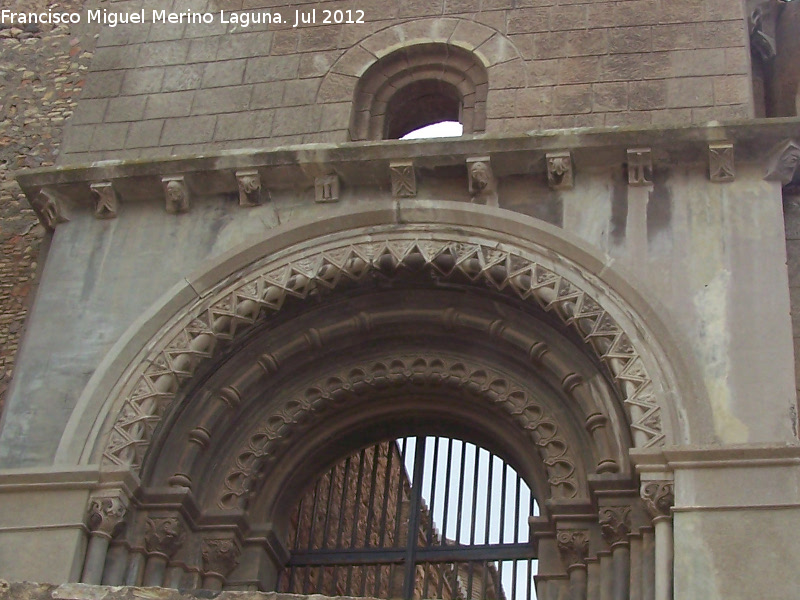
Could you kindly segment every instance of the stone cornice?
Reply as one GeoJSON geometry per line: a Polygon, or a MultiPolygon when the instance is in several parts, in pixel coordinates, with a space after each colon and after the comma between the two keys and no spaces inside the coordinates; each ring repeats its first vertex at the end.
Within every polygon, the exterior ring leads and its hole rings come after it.
{"type": "Polygon", "coordinates": [[[793,466],[800,465],[800,445],[786,444],[773,444],[732,445],[720,446],[700,446],[696,445],[677,447],[667,447],[656,449],[632,449],[630,453],[632,461],[639,473],[660,473],[684,469],[757,467],[778,466],[793,466]]]}
{"type": "MultiPolygon", "coordinates": [[[[467,159],[481,156],[491,159],[493,175],[499,178],[511,175],[540,175],[547,181],[547,153],[571,151],[576,177],[583,169],[627,164],[630,148],[649,148],[654,169],[664,165],[687,164],[706,167],[709,160],[709,145],[725,142],[733,145],[736,165],[763,164],[779,144],[800,139],[800,118],[754,120],[725,124],[664,128],[581,128],[532,132],[510,136],[472,135],[442,140],[359,142],[340,144],[312,144],[271,149],[224,151],[214,154],[146,160],[108,160],[85,165],[52,167],[17,172],[16,177],[32,204],[43,212],[40,192],[45,189],[56,201],[98,209],[89,185],[112,183],[114,193],[121,203],[159,200],[158,206],[163,210],[164,177],[184,177],[189,190],[195,196],[228,195],[238,199],[241,189],[236,173],[248,172],[257,174],[264,189],[290,189],[305,185],[313,187],[317,178],[335,173],[344,187],[374,187],[389,191],[391,186],[390,163],[411,160],[416,166],[428,169],[457,167],[463,169],[466,183],[467,159]]],[[[50,218],[53,227],[62,220],[50,218]]]]}

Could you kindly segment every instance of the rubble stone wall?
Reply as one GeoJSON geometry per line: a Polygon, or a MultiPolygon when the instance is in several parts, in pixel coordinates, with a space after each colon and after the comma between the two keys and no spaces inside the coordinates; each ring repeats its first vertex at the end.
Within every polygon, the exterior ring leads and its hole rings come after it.
{"type": "MultiPolygon", "coordinates": [[[[53,165],[58,155],[64,126],[73,112],[84,84],[95,41],[95,31],[74,26],[29,25],[22,28],[0,23],[0,410],[14,370],[14,362],[29,304],[34,294],[39,255],[45,233],[13,177],[14,170],[53,165]]],[[[15,11],[40,11],[56,5],[67,11],[79,11],[84,0],[63,0],[57,3],[50,0],[13,0],[3,3],[3,7],[15,11]]]]}

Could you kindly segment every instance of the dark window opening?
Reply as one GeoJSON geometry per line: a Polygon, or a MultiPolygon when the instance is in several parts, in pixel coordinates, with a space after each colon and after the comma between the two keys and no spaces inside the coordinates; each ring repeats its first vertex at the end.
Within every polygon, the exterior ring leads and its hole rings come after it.
{"type": "Polygon", "coordinates": [[[412,83],[399,90],[393,95],[388,104],[386,114],[384,138],[389,139],[398,139],[413,131],[432,124],[445,121],[461,121],[462,103],[458,90],[453,86],[443,81],[431,80],[424,80],[412,83]]]}

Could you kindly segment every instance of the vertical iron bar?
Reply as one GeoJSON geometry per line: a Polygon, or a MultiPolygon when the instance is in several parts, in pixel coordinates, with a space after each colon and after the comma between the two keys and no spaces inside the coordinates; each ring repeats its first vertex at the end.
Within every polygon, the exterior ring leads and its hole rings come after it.
{"type": "Polygon", "coordinates": [[[500,532],[499,543],[505,543],[505,518],[507,498],[506,491],[507,493],[507,472],[509,467],[503,461],[501,491],[502,501],[500,509],[500,532]]]}
{"type": "Polygon", "coordinates": [[[305,495],[301,497],[298,509],[297,526],[295,532],[295,538],[293,546],[293,549],[298,550],[300,547],[300,532],[301,530],[300,525],[302,521],[303,513],[304,509],[306,508],[305,503],[306,497],[305,495]]]}
{"type": "Polygon", "coordinates": [[[342,486],[342,491],[340,501],[339,516],[339,520],[336,541],[336,548],[339,549],[342,547],[342,540],[344,529],[345,517],[347,509],[346,503],[346,499],[349,494],[348,483],[350,467],[351,467],[352,456],[348,456],[345,463],[342,486]]]}
{"type": "Polygon", "coordinates": [[[492,494],[493,472],[493,463],[494,457],[492,453],[488,453],[489,464],[488,462],[488,477],[486,497],[485,531],[484,544],[490,544],[490,533],[491,511],[492,494]]]}
{"type": "Polygon", "coordinates": [[[315,529],[316,517],[318,501],[318,496],[320,484],[319,478],[315,484],[309,529],[309,537],[307,549],[312,549],[314,537],[315,529]]]}
{"type": "Polygon", "coordinates": [[[473,474],[472,505],[470,528],[470,545],[475,545],[475,535],[477,516],[478,486],[479,480],[480,450],[476,445],[473,464],[474,473],[473,474]]]}
{"type": "Polygon", "coordinates": [[[521,484],[521,480],[518,474],[516,474],[516,485],[515,508],[515,517],[514,542],[517,543],[519,542],[520,519],[520,506],[521,484]]]}
{"type": "MultiPolygon", "coordinates": [[[[504,561],[501,558],[498,562],[498,583],[500,590],[503,590],[503,594],[502,599],[509,600],[505,597],[505,593],[503,589],[503,576],[502,578],[504,561]]],[[[501,597],[498,591],[497,600],[501,600],[501,597]]]]}
{"type": "MultiPolygon", "coordinates": [[[[444,581],[446,577],[446,572],[445,567],[447,566],[443,563],[438,563],[439,580],[437,588],[437,598],[442,599],[444,598],[443,594],[444,588],[444,581]]],[[[455,597],[451,595],[452,599],[455,597]]]]}
{"type": "Polygon", "coordinates": [[[455,541],[458,546],[461,542],[461,527],[463,503],[464,481],[466,449],[466,443],[462,442],[461,445],[460,471],[459,480],[459,488],[457,506],[457,513],[456,534],[455,541]]]}
{"type": "Polygon", "coordinates": [[[393,442],[386,442],[387,452],[387,462],[385,471],[382,510],[380,523],[379,542],[379,547],[383,548],[385,544],[386,531],[387,525],[387,517],[389,509],[388,502],[389,502],[393,455],[392,446],[393,442]]]}
{"type": "Polygon", "coordinates": [[[428,534],[427,546],[429,547],[433,544],[434,530],[434,513],[436,493],[436,478],[438,463],[439,437],[434,437],[434,447],[431,478],[431,490],[430,495],[429,518],[430,524],[428,534]]]}
{"type": "Polygon", "coordinates": [[[453,441],[451,437],[448,441],[447,461],[445,481],[445,491],[442,529],[440,545],[445,546],[447,538],[446,536],[447,528],[449,503],[450,487],[451,475],[452,455],[453,441]]]}
{"type": "Polygon", "coordinates": [[[321,543],[321,548],[327,548],[328,544],[328,538],[330,515],[332,511],[333,503],[333,498],[335,475],[339,465],[333,467],[329,473],[330,481],[328,488],[328,495],[326,501],[326,512],[324,518],[322,542],[321,543]]]}
{"type": "Polygon", "coordinates": [[[526,589],[526,600],[531,600],[532,596],[532,583],[533,579],[532,568],[532,559],[529,558],[527,562],[527,575],[526,580],[527,584],[526,589]]]}
{"type": "Polygon", "coordinates": [[[404,502],[404,481],[407,479],[407,473],[405,465],[407,442],[408,438],[402,438],[402,447],[400,451],[400,465],[398,471],[398,492],[395,510],[395,525],[394,538],[392,544],[393,547],[399,547],[400,543],[400,539],[402,515],[402,509],[404,502]],[[403,474],[406,474],[405,479],[403,474]]]}
{"type": "Polygon", "coordinates": [[[517,594],[517,570],[518,560],[514,560],[512,563],[512,591],[511,600],[516,600],[517,594]]]}
{"type": "Polygon", "coordinates": [[[481,596],[481,600],[486,600],[488,583],[487,585],[488,578],[487,567],[488,560],[484,560],[482,564],[482,583],[481,596]]]}
{"type": "Polygon", "coordinates": [[[467,591],[466,596],[467,600],[472,600],[473,583],[474,567],[474,563],[475,562],[471,561],[467,563],[468,568],[467,583],[467,591]]]}
{"type": "MultiPolygon", "coordinates": [[[[377,482],[377,472],[380,453],[380,445],[376,444],[373,449],[373,461],[370,484],[370,489],[367,510],[368,510],[366,526],[364,547],[370,547],[370,538],[372,530],[372,523],[374,515],[374,508],[375,494],[377,482]]],[[[363,597],[365,592],[361,592],[363,597]]]]}
{"type": "MultiPolygon", "coordinates": [[[[363,481],[363,475],[366,453],[366,449],[362,449],[360,453],[357,477],[356,492],[353,521],[351,535],[351,541],[350,548],[355,548],[357,542],[358,520],[360,509],[361,493],[363,481]]],[[[351,583],[352,585],[353,565],[348,565],[347,572],[346,586],[348,595],[352,595],[351,583]]]]}
{"type": "Polygon", "coordinates": [[[413,597],[415,573],[415,558],[420,518],[420,507],[426,438],[422,436],[417,436],[415,445],[414,470],[411,489],[411,500],[408,538],[406,547],[403,598],[409,600],[413,597]]]}

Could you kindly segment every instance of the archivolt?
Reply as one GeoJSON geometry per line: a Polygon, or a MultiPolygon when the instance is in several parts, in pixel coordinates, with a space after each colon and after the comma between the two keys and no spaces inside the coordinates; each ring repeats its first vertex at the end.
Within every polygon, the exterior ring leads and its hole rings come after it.
{"type": "Polygon", "coordinates": [[[188,307],[147,347],[151,350],[118,388],[124,401],[117,411],[100,460],[106,466],[120,465],[139,470],[156,428],[182,383],[191,378],[200,362],[211,357],[219,343],[235,339],[266,316],[280,310],[288,297],[306,299],[325,289],[332,290],[344,282],[359,283],[378,273],[391,278],[408,271],[427,272],[439,279],[457,281],[490,288],[537,305],[576,331],[609,369],[628,410],[633,444],[640,447],[664,445],[665,435],[655,385],[635,341],[638,332],[626,332],[601,301],[578,286],[579,275],[569,276],[569,266],[552,253],[539,255],[477,236],[474,232],[420,232],[418,227],[394,224],[385,229],[373,228],[368,232],[350,232],[344,240],[304,244],[277,257],[266,258],[232,274],[211,293],[188,307]]]}
{"type": "Polygon", "coordinates": [[[570,454],[568,442],[560,433],[557,421],[518,384],[505,375],[467,361],[419,356],[398,356],[386,361],[381,360],[352,369],[342,375],[330,376],[313,384],[300,397],[288,397],[250,437],[246,446],[237,452],[234,466],[225,478],[225,489],[217,503],[222,510],[240,507],[253,487],[254,479],[259,471],[279,458],[279,448],[302,424],[311,422],[310,416],[319,414],[346,403],[354,397],[374,391],[408,387],[457,389],[459,393],[482,398],[504,410],[526,433],[537,448],[546,470],[551,493],[559,498],[574,498],[581,487],[576,477],[576,458],[570,454]]]}

